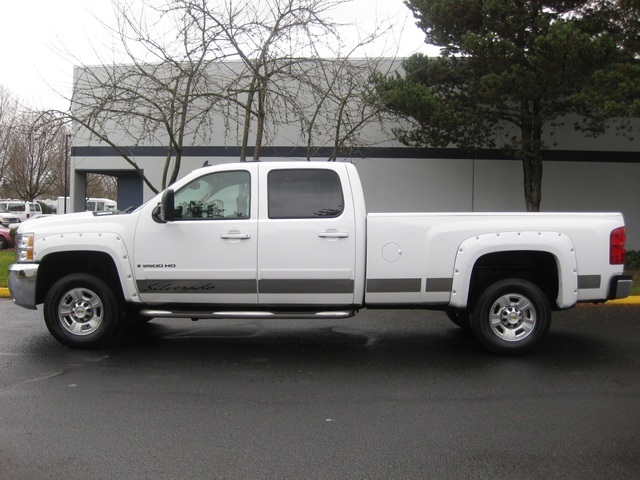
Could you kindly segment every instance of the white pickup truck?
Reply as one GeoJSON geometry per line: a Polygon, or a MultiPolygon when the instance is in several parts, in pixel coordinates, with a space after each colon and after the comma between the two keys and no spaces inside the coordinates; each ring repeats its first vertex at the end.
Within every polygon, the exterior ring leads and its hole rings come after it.
{"type": "Polygon", "coordinates": [[[578,302],[598,302],[629,296],[632,278],[623,274],[626,229],[620,213],[366,213],[363,191],[356,168],[349,163],[299,162],[257,162],[220,165],[197,169],[130,214],[87,212],[46,218],[22,225],[17,232],[16,263],[10,266],[9,289],[16,304],[33,309],[42,302],[46,325],[54,338],[71,347],[96,347],[105,344],[128,323],[162,317],[203,318],[337,318],[350,316],[363,307],[443,309],[458,326],[471,329],[482,344],[498,354],[520,354],[538,345],[549,329],[552,310],[572,308],[578,302]]]}

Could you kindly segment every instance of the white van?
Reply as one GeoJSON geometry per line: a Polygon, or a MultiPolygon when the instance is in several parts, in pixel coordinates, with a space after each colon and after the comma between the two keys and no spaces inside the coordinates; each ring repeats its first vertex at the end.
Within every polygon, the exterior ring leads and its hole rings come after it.
{"type": "Polygon", "coordinates": [[[18,200],[2,200],[0,203],[8,212],[19,218],[21,222],[33,217],[33,216],[42,214],[42,210],[40,204],[36,202],[29,202],[18,200]]]}
{"type": "Polygon", "coordinates": [[[10,227],[8,226],[12,224],[16,224],[20,222],[20,218],[16,215],[7,211],[5,207],[0,203],[0,224],[5,227],[10,227]]]}
{"type": "MultiPolygon", "coordinates": [[[[95,198],[91,197],[86,199],[85,211],[97,212],[112,211],[117,211],[117,202],[113,200],[105,198],[95,198]]],[[[69,213],[72,211],[70,205],[70,197],[58,196],[55,208],[57,214],[69,213]]]]}
{"type": "Polygon", "coordinates": [[[117,211],[117,202],[110,199],[102,198],[88,198],[86,202],[86,211],[100,212],[105,211],[117,211]]]}

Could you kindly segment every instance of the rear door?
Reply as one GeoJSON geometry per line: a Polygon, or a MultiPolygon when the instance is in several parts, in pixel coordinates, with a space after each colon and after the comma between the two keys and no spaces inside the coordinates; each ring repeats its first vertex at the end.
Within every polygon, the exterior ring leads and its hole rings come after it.
{"type": "Polygon", "coordinates": [[[330,169],[314,167],[312,163],[302,168],[289,168],[281,163],[276,166],[263,162],[260,166],[260,212],[258,256],[258,277],[259,303],[263,305],[349,305],[353,303],[356,254],[355,216],[347,172],[344,165],[336,164],[330,169]]]}

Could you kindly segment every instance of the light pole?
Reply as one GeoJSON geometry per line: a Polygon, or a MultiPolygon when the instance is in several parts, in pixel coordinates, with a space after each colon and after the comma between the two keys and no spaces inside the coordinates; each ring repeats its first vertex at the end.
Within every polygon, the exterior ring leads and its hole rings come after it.
{"type": "Polygon", "coordinates": [[[68,196],[68,184],[67,186],[68,178],[68,170],[69,148],[69,142],[71,135],[70,133],[65,135],[65,150],[64,173],[64,213],[67,214],[67,202],[69,201],[68,196]]]}

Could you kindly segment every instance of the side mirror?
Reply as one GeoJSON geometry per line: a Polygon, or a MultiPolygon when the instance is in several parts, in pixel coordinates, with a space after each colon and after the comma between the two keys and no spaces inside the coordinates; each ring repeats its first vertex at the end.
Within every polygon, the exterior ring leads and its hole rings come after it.
{"type": "Polygon", "coordinates": [[[166,189],[163,194],[160,202],[154,209],[152,213],[152,219],[158,223],[163,223],[172,222],[175,220],[174,199],[174,189],[166,189]]]}

